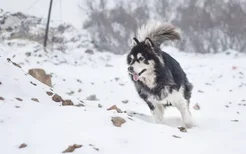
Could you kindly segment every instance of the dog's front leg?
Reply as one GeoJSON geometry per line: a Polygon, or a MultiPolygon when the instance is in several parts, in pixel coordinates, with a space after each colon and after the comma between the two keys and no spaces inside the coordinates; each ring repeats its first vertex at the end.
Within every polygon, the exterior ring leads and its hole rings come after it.
{"type": "Polygon", "coordinates": [[[155,123],[159,124],[163,124],[164,122],[163,113],[164,115],[164,108],[162,104],[153,103],[147,100],[146,101],[146,102],[149,107],[152,114],[153,120],[155,123]]]}

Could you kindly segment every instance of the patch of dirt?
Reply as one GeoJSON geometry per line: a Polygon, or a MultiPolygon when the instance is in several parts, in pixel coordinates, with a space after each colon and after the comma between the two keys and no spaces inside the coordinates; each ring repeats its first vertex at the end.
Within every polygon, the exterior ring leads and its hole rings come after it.
{"type": "Polygon", "coordinates": [[[38,102],[40,101],[36,98],[32,98],[31,100],[37,102],[38,102]]]}
{"type": "Polygon", "coordinates": [[[19,148],[23,148],[27,147],[27,144],[23,143],[19,146],[19,148]]]}
{"type": "Polygon", "coordinates": [[[106,110],[115,110],[119,113],[123,113],[121,109],[120,109],[115,105],[112,106],[106,110]]]}
{"type": "Polygon", "coordinates": [[[73,152],[75,149],[80,148],[83,146],[78,144],[74,144],[69,146],[67,146],[69,147],[62,152],[63,153],[73,152]]]}
{"type": "Polygon", "coordinates": [[[114,117],[113,116],[111,120],[113,124],[113,125],[117,127],[122,127],[120,126],[126,122],[126,120],[118,116],[114,117]]]}

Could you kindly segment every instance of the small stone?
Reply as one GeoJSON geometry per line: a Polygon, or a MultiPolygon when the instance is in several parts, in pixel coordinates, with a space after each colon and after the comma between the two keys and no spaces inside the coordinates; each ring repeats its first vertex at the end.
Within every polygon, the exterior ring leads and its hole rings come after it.
{"type": "Polygon", "coordinates": [[[177,138],[181,138],[181,137],[176,135],[172,135],[172,137],[177,138]]]}
{"type": "Polygon", "coordinates": [[[184,127],[178,127],[178,129],[182,132],[187,132],[187,129],[184,127]]]}
{"type": "Polygon", "coordinates": [[[200,93],[204,93],[204,91],[200,90],[197,91],[200,93]]]}
{"type": "Polygon", "coordinates": [[[113,65],[109,64],[105,64],[105,67],[113,67],[113,65]]]}
{"type": "Polygon", "coordinates": [[[32,98],[31,100],[37,102],[38,102],[40,101],[36,98],[32,98]]]}
{"type": "Polygon", "coordinates": [[[120,126],[126,122],[126,120],[122,118],[117,116],[118,117],[112,117],[111,122],[112,120],[113,125],[117,127],[122,127],[120,126]]]}
{"type": "Polygon", "coordinates": [[[95,94],[91,94],[93,95],[88,96],[86,99],[91,101],[95,101],[98,100],[95,94]]]}
{"type": "Polygon", "coordinates": [[[127,104],[129,101],[130,100],[122,100],[122,103],[127,104]]]}
{"type": "Polygon", "coordinates": [[[196,103],[193,107],[194,110],[200,110],[200,107],[198,103],[196,103]]]}
{"type": "Polygon", "coordinates": [[[115,110],[119,113],[123,113],[121,109],[120,109],[115,105],[112,106],[106,110],[115,110]]]}
{"type": "Polygon", "coordinates": [[[54,94],[52,92],[48,91],[46,92],[48,96],[52,96],[54,94]]]}
{"type": "Polygon", "coordinates": [[[91,49],[87,49],[86,48],[85,53],[93,55],[91,54],[94,54],[94,51],[91,49]]]}
{"type": "Polygon", "coordinates": [[[80,89],[78,89],[78,93],[79,93],[83,90],[80,89]]]}
{"type": "Polygon", "coordinates": [[[20,98],[14,98],[19,101],[24,101],[20,98]]]}
{"type": "Polygon", "coordinates": [[[82,104],[78,104],[73,106],[80,107],[84,107],[86,105],[82,104]]]}
{"type": "Polygon", "coordinates": [[[74,105],[72,101],[70,100],[62,100],[62,105],[65,106],[70,106],[74,105]]]}
{"type": "Polygon", "coordinates": [[[31,80],[30,83],[35,86],[37,86],[37,84],[32,82],[31,80]]]}
{"type": "Polygon", "coordinates": [[[4,98],[0,96],[0,100],[3,101],[4,99],[4,98]]]}
{"type": "Polygon", "coordinates": [[[120,78],[119,77],[115,77],[115,79],[117,82],[120,78]]]}
{"type": "Polygon", "coordinates": [[[99,106],[97,107],[102,108],[102,105],[100,104],[97,105],[99,106]]]}
{"type": "Polygon", "coordinates": [[[227,106],[226,104],[225,107],[229,108],[228,104],[227,106]]]}
{"type": "Polygon", "coordinates": [[[20,106],[15,106],[15,108],[20,108],[20,106]]]}
{"type": "Polygon", "coordinates": [[[69,145],[67,149],[62,152],[63,153],[73,152],[75,149],[83,147],[81,146],[83,145],[74,144],[70,146],[69,145]]]}
{"type": "Polygon", "coordinates": [[[62,97],[56,94],[52,97],[52,100],[56,102],[61,102],[63,100],[62,97]]]}
{"type": "Polygon", "coordinates": [[[19,148],[23,148],[27,147],[27,144],[23,143],[19,146],[19,148]]]}
{"type": "Polygon", "coordinates": [[[239,120],[235,119],[230,121],[234,122],[239,122],[239,120]]]}

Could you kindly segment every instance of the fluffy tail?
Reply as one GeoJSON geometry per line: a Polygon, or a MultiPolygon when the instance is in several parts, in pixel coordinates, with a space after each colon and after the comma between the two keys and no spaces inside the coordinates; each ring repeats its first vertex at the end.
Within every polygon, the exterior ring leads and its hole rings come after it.
{"type": "Polygon", "coordinates": [[[160,46],[163,42],[169,40],[173,41],[175,40],[179,40],[181,39],[181,35],[179,29],[178,29],[174,26],[172,24],[159,22],[155,21],[154,22],[152,21],[153,22],[149,22],[146,24],[141,26],[137,31],[136,37],[140,42],[145,40],[145,38],[149,37],[156,46],[160,46]]]}

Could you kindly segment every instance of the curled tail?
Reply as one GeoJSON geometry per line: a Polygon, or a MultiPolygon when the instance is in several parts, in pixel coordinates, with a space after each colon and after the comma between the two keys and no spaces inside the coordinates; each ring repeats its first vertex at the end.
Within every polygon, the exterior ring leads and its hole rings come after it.
{"type": "Polygon", "coordinates": [[[137,30],[136,37],[140,42],[145,40],[146,38],[150,38],[152,41],[156,46],[160,46],[163,42],[169,40],[173,41],[175,40],[179,40],[181,39],[181,35],[179,29],[176,28],[176,27],[169,23],[158,22],[156,21],[152,21],[145,24],[143,25],[137,30]]]}

